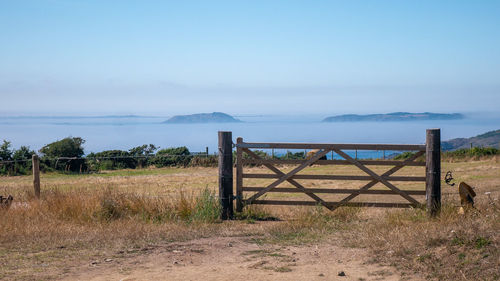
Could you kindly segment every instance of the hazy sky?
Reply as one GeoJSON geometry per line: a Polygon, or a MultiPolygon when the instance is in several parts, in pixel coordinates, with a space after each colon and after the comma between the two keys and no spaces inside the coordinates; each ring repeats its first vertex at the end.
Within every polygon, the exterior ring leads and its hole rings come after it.
{"type": "Polygon", "coordinates": [[[221,111],[233,114],[354,113],[401,111],[436,111],[443,112],[500,111],[500,1],[193,1],[146,1],[0,0],[0,115],[74,114],[134,114],[161,115],[221,111]]]}

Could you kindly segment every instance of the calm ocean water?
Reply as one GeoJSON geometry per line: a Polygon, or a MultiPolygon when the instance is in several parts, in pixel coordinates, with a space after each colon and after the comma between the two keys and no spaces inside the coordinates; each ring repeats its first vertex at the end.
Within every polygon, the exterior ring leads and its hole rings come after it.
{"type": "Polygon", "coordinates": [[[309,142],[332,143],[375,143],[420,144],[425,143],[425,129],[430,128],[441,128],[442,140],[460,137],[469,137],[500,128],[500,117],[470,117],[462,120],[442,121],[382,122],[365,122],[321,123],[321,117],[309,116],[272,116],[246,117],[242,116],[243,123],[211,124],[160,124],[168,118],[162,117],[44,117],[0,117],[0,140],[10,140],[14,148],[24,145],[36,150],[49,143],[70,136],[86,139],[84,146],[86,153],[115,149],[127,150],[135,146],[152,143],[163,148],[181,146],[186,146],[193,152],[204,151],[207,146],[211,154],[217,148],[217,134],[218,130],[232,131],[234,140],[240,136],[247,142],[309,142]]]}

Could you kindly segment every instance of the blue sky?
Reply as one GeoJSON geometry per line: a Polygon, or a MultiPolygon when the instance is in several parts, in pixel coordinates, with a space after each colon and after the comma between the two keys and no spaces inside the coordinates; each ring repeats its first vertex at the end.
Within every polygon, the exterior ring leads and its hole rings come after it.
{"type": "Polygon", "coordinates": [[[500,1],[89,1],[57,0],[17,1],[0,0],[0,115],[130,114],[163,115],[219,111],[235,114],[322,114],[387,112],[392,111],[499,112],[500,95],[500,1]]]}

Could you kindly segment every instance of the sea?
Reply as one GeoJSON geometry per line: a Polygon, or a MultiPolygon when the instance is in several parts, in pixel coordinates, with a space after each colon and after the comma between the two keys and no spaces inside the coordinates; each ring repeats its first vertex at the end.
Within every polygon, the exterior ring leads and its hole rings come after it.
{"type": "MultiPolygon", "coordinates": [[[[163,124],[169,116],[0,116],[0,140],[10,141],[14,150],[25,145],[36,151],[47,144],[68,137],[80,137],[85,140],[84,147],[85,154],[115,149],[126,150],[144,144],[153,144],[161,148],[185,146],[192,152],[204,152],[208,149],[210,154],[216,152],[218,131],[231,131],[235,143],[237,137],[242,137],[245,142],[283,142],[332,143],[352,143],[425,144],[426,128],[441,128],[442,141],[454,138],[470,137],[490,131],[500,129],[500,114],[471,114],[460,120],[436,120],[393,122],[342,122],[326,123],[320,121],[326,116],[306,115],[248,115],[234,116],[244,122],[238,123],[176,124],[163,124]]],[[[373,151],[364,158],[381,158],[394,152],[373,151]]],[[[275,151],[275,154],[283,154],[287,151],[275,151]]]]}

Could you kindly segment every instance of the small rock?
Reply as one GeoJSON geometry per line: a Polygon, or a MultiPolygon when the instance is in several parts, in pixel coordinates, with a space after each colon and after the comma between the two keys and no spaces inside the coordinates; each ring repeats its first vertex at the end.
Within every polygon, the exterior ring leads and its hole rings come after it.
{"type": "Polygon", "coordinates": [[[322,273],[321,272],[318,276],[322,277],[326,276],[322,273]]]}
{"type": "Polygon", "coordinates": [[[92,260],[91,265],[95,265],[99,264],[99,261],[93,261],[92,260]]]}
{"type": "Polygon", "coordinates": [[[338,276],[346,276],[346,275],[344,271],[340,271],[338,274],[338,276]]]}
{"type": "Polygon", "coordinates": [[[108,258],[104,260],[106,262],[110,262],[114,260],[112,259],[108,258]]]}
{"type": "Polygon", "coordinates": [[[232,243],[227,243],[229,244],[226,246],[231,247],[233,246],[232,243]]]}
{"type": "Polygon", "coordinates": [[[181,253],[183,251],[177,250],[173,250],[173,253],[181,253]]]}
{"type": "Polygon", "coordinates": [[[174,261],[173,264],[176,265],[179,263],[176,261],[174,261]]]}

